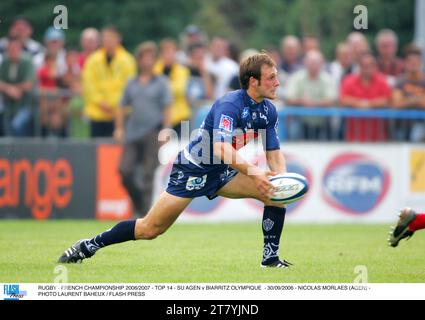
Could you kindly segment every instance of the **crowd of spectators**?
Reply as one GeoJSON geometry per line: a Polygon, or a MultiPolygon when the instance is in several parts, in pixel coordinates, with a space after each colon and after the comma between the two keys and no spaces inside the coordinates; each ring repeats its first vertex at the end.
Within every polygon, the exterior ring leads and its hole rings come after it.
{"type": "MultiPolygon", "coordinates": [[[[17,17],[0,40],[0,136],[23,137],[39,136],[60,138],[73,136],[73,122],[86,123],[90,137],[113,137],[116,119],[126,88],[141,70],[136,57],[122,45],[122,35],[116,28],[109,26],[102,29],[88,28],[82,31],[79,48],[67,47],[64,30],[49,27],[45,32],[41,43],[32,38],[32,24],[24,17],[17,17]]],[[[378,32],[372,45],[361,32],[352,32],[335,49],[335,59],[327,61],[321,50],[320,39],[308,35],[301,39],[293,35],[287,35],[282,38],[280,45],[264,48],[277,63],[279,74],[280,86],[276,103],[281,108],[288,106],[307,108],[323,108],[327,107],[365,109],[391,108],[396,109],[425,109],[425,77],[420,49],[413,45],[399,49],[398,38],[394,31],[387,29],[378,32]]],[[[218,98],[230,90],[238,89],[238,61],[259,50],[250,48],[240,53],[231,39],[215,36],[210,39],[198,26],[190,25],[183,30],[181,40],[167,38],[158,43],[158,56],[152,70],[154,75],[166,79],[169,85],[171,100],[168,125],[180,133],[182,121],[191,120],[197,108],[207,105],[206,101],[218,98]]],[[[317,117],[309,116],[299,117],[291,116],[284,125],[289,140],[310,140],[381,141],[393,140],[402,141],[425,141],[425,120],[413,120],[366,118],[317,117]]],[[[147,113],[150,108],[143,108],[147,113]]]]}

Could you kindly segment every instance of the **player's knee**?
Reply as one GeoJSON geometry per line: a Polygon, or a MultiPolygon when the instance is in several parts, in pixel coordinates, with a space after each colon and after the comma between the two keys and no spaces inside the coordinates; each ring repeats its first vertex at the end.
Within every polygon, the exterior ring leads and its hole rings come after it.
{"type": "Polygon", "coordinates": [[[148,230],[143,234],[141,239],[148,240],[152,240],[156,238],[157,238],[158,234],[155,230],[148,230]]]}
{"type": "Polygon", "coordinates": [[[136,232],[135,230],[136,239],[151,240],[155,239],[166,231],[164,228],[159,225],[145,221],[143,220],[145,219],[140,219],[137,221],[141,221],[136,224],[136,232]]]}
{"type": "Polygon", "coordinates": [[[150,240],[152,240],[163,234],[166,231],[162,228],[157,226],[153,226],[149,228],[145,231],[145,239],[150,240]]]}

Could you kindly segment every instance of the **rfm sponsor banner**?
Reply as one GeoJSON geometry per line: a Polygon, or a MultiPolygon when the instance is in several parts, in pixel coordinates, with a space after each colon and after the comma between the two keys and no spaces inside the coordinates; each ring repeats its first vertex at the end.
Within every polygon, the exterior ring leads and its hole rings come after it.
{"type": "Polygon", "coordinates": [[[115,300],[119,299],[134,300],[170,300],[170,306],[162,310],[163,315],[184,315],[193,316],[201,314],[237,316],[255,314],[259,311],[255,304],[213,304],[208,307],[202,308],[188,307],[184,309],[172,303],[176,300],[208,300],[217,301],[217,296],[221,300],[261,300],[330,299],[334,300],[357,299],[380,300],[404,299],[412,300],[423,299],[425,284],[380,284],[358,283],[288,283],[284,284],[268,283],[228,283],[224,284],[210,283],[151,283],[147,284],[141,283],[126,284],[90,283],[81,283],[69,284],[65,283],[45,284],[15,284],[1,284],[0,300],[115,300]]]}
{"type": "Polygon", "coordinates": [[[0,143],[0,218],[34,218],[39,219],[56,218],[60,219],[85,218],[112,219],[128,219],[131,215],[131,206],[127,195],[121,183],[118,171],[118,165],[122,148],[117,145],[105,145],[93,143],[83,143],[63,142],[59,143],[26,141],[20,140],[18,144],[11,140],[0,143]]]}
{"type": "MultiPolygon", "coordinates": [[[[324,222],[329,223],[344,222],[348,223],[355,222],[389,222],[394,220],[396,211],[402,203],[403,173],[407,171],[403,165],[403,151],[407,148],[401,148],[399,144],[377,145],[347,144],[325,144],[315,143],[289,144],[280,146],[286,156],[288,171],[302,174],[307,178],[310,184],[310,190],[304,199],[288,206],[287,216],[291,221],[308,222],[324,222]]],[[[234,221],[257,220],[262,216],[262,205],[257,201],[249,199],[239,200],[229,200],[220,198],[210,201],[204,197],[194,200],[178,221],[234,221]]],[[[168,175],[172,165],[172,160],[159,168],[156,177],[156,196],[164,189],[168,180],[168,175]]],[[[247,146],[244,155],[246,159],[264,166],[266,162],[263,153],[247,146]]],[[[167,145],[160,151],[160,156],[164,155],[164,160],[179,151],[177,146],[167,145]]]]}

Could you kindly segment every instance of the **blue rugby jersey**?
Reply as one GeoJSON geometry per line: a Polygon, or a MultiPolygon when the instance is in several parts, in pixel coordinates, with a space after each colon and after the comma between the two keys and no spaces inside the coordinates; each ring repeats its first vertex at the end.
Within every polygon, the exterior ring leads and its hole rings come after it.
{"type": "Polygon", "coordinates": [[[259,134],[259,130],[264,129],[266,135],[260,135],[263,141],[263,145],[266,151],[276,150],[280,149],[280,145],[278,137],[278,118],[275,106],[269,100],[265,99],[259,103],[250,98],[245,90],[241,89],[228,93],[216,101],[211,108],[200,128],[197,137],[191,140],[189,144],[179,155],[177,162],[194,164],[200,168],[208,167],[211,165],[223,165],[222,161],[213,156],[213,144],[218,141],[231,142],[235,149],[239,149],[244,146],[252,139],[258,138],[259,134]]]}

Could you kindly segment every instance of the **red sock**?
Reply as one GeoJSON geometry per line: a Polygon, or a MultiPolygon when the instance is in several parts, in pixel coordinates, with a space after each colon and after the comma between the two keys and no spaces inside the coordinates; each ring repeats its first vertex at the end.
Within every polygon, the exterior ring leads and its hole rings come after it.
{"type": "Polygon", "coordinates": [[[419,213],[421,214],[417,214],[415,220],[412,221],[409,225],[409,230],[412,231],[416,231],[421,229],[425,229],[425,213],[419,213]]]}

